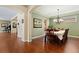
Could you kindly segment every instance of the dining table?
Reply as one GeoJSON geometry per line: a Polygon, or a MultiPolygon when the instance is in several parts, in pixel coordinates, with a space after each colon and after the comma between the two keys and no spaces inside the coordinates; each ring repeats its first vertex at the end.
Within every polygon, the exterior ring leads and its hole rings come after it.
{"type": "Polygon", "coordinates": [[[63,37],[65,30],[60,30],[58,31],[54,31],[54,35],[57,35],[60,40],[64,39],[63,38],[63,37]]]}
{"type": "Polygon", "coordinates": [[[45,43],[46,41],[47,36],[49,36],[52,35],[50,36],[54,35],[58,36],[58,37],[61,41],[63,38],[63,37],[65,30],[64,29],[62,30],[46,30],[45,33],[45,43]]]}

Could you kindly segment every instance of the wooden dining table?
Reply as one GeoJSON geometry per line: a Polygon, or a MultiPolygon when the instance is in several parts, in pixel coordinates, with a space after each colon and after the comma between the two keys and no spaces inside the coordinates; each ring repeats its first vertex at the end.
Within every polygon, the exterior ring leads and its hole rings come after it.
{"type": "Polygon", "coordinates": [[[57,35],[60,40],[62,40],[65,30],[60,30],[58,31],[54,31],[54,34],[57,35]]]}
{"type": "Polygon", "coordinates": [[[45,33],[45,41],[46,43],[47,39],[46,40],[47,36],[52,36],[57,35],[60,40],[62,40],[64,32],[66,31],[64,30],[56,30],[50,29],[52,30],[46,30],[45,33]]]}

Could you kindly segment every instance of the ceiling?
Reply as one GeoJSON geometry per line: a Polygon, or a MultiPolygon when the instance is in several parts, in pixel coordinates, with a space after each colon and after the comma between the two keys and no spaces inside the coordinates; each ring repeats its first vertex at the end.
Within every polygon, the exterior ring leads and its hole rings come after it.
{"type": "Polygon", "coordinates": [[[14,16],[18,13],[16,11],[6,7],[1,7],[0,5],[0,19],[3,20],[9,20],[14,16]]]}
{"type": "Polygon", "coordinates": [[[72,12],[79,11],[79,5],[42,5],[38,7],[33,10],[33,13],[37,13],[46,17],[56,16],[58,13],[57,14],[57,9],[59,9],[59,14],[63,14],[72,12]]]}
{"type": "MultiPolygon", "coordinates": [[[[77,11],[79,11],[79,5],[40,5],[34,9],[33,12],[33,13],[37,13],[46,17],[57,16],[57,9],[59,9],[59,14],[63,14],[77,11]]],[[[3,19],[8,20],[9,20],[18,13],[17,11],[9,8],[0,6],[0,19],[5,20],[3,19]]],[[[79,12],[76,12],[78,13],[79,13],[79,12]]],[[[26,6],[27,6],[27,5],[26,4],[26,6]]]]}

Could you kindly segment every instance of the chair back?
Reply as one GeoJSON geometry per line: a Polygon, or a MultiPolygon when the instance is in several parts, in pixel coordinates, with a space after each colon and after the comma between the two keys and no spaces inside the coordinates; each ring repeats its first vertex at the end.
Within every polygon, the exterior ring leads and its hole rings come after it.
{"type": "Polygon", "coordinates": [[[69,29],[65,29],[65,33],[64,33],[62,41],[63,43],[67,41],[68,37],[68,33],[69,29]]]}

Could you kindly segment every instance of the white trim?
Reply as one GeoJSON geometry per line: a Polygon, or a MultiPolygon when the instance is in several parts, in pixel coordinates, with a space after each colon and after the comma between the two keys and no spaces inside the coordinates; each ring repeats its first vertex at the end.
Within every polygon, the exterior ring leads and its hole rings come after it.
{"type": "MultiPolygon", "coordinates": [[[[38,38],[44,36],[44,33],[43,35],[32,37],[32,39],[38,38]]],[[[32,40],[24,40],[20,39],[21,41],[26,42],[32,42],[32,40]]],[[[68,37],[79,38],[79,36],[76,36],[68,35],[68,37]]]]}
{"type": "Polygon", "coordinates": [[[29,42],[30,41],[24,40],[21,39],[21,41],[25,42],[29,42]]]}
{"type": "Polygon", "coordinates": [[[11,21],[16,17],[19,15],[17,14],[11,18],[11,21]]]}
{"type": "Polygon", "coordinates": [[[24,40],[19,37],[17,37],[18,39],[24,42],[31,42],[33,40],[24,40]]]}
{"type": "Polygon", "coordinates": [[[79,36],[68,35],[68,37],[70,37],[79,38],[79,36]]]}
{"type": "Polygon", "coordinates": [[[24,42],[32,42],[32,40],[21,40],[24,42]]]}
{"type": "MultiPolygon", "coordinates": [[[[44,33],[43,35],[32,37],[32,39],[38,38],[44,36],[44,33]]],[[[68,35],[68,37],[79,38],[79,36],[76,36],[68,35]]]]}
{"type": "Polygon", "coordinates": [[[5,21],[11,21],[9,19],[1,18],[0,16],[0,20],[5,21]]]}
{"type": "Polygon", "coordinates": [[[32,37],[32,39],[38,38],[44,36],[44,33],[43,35],[39,35],[39,36],[32,37]]]}

